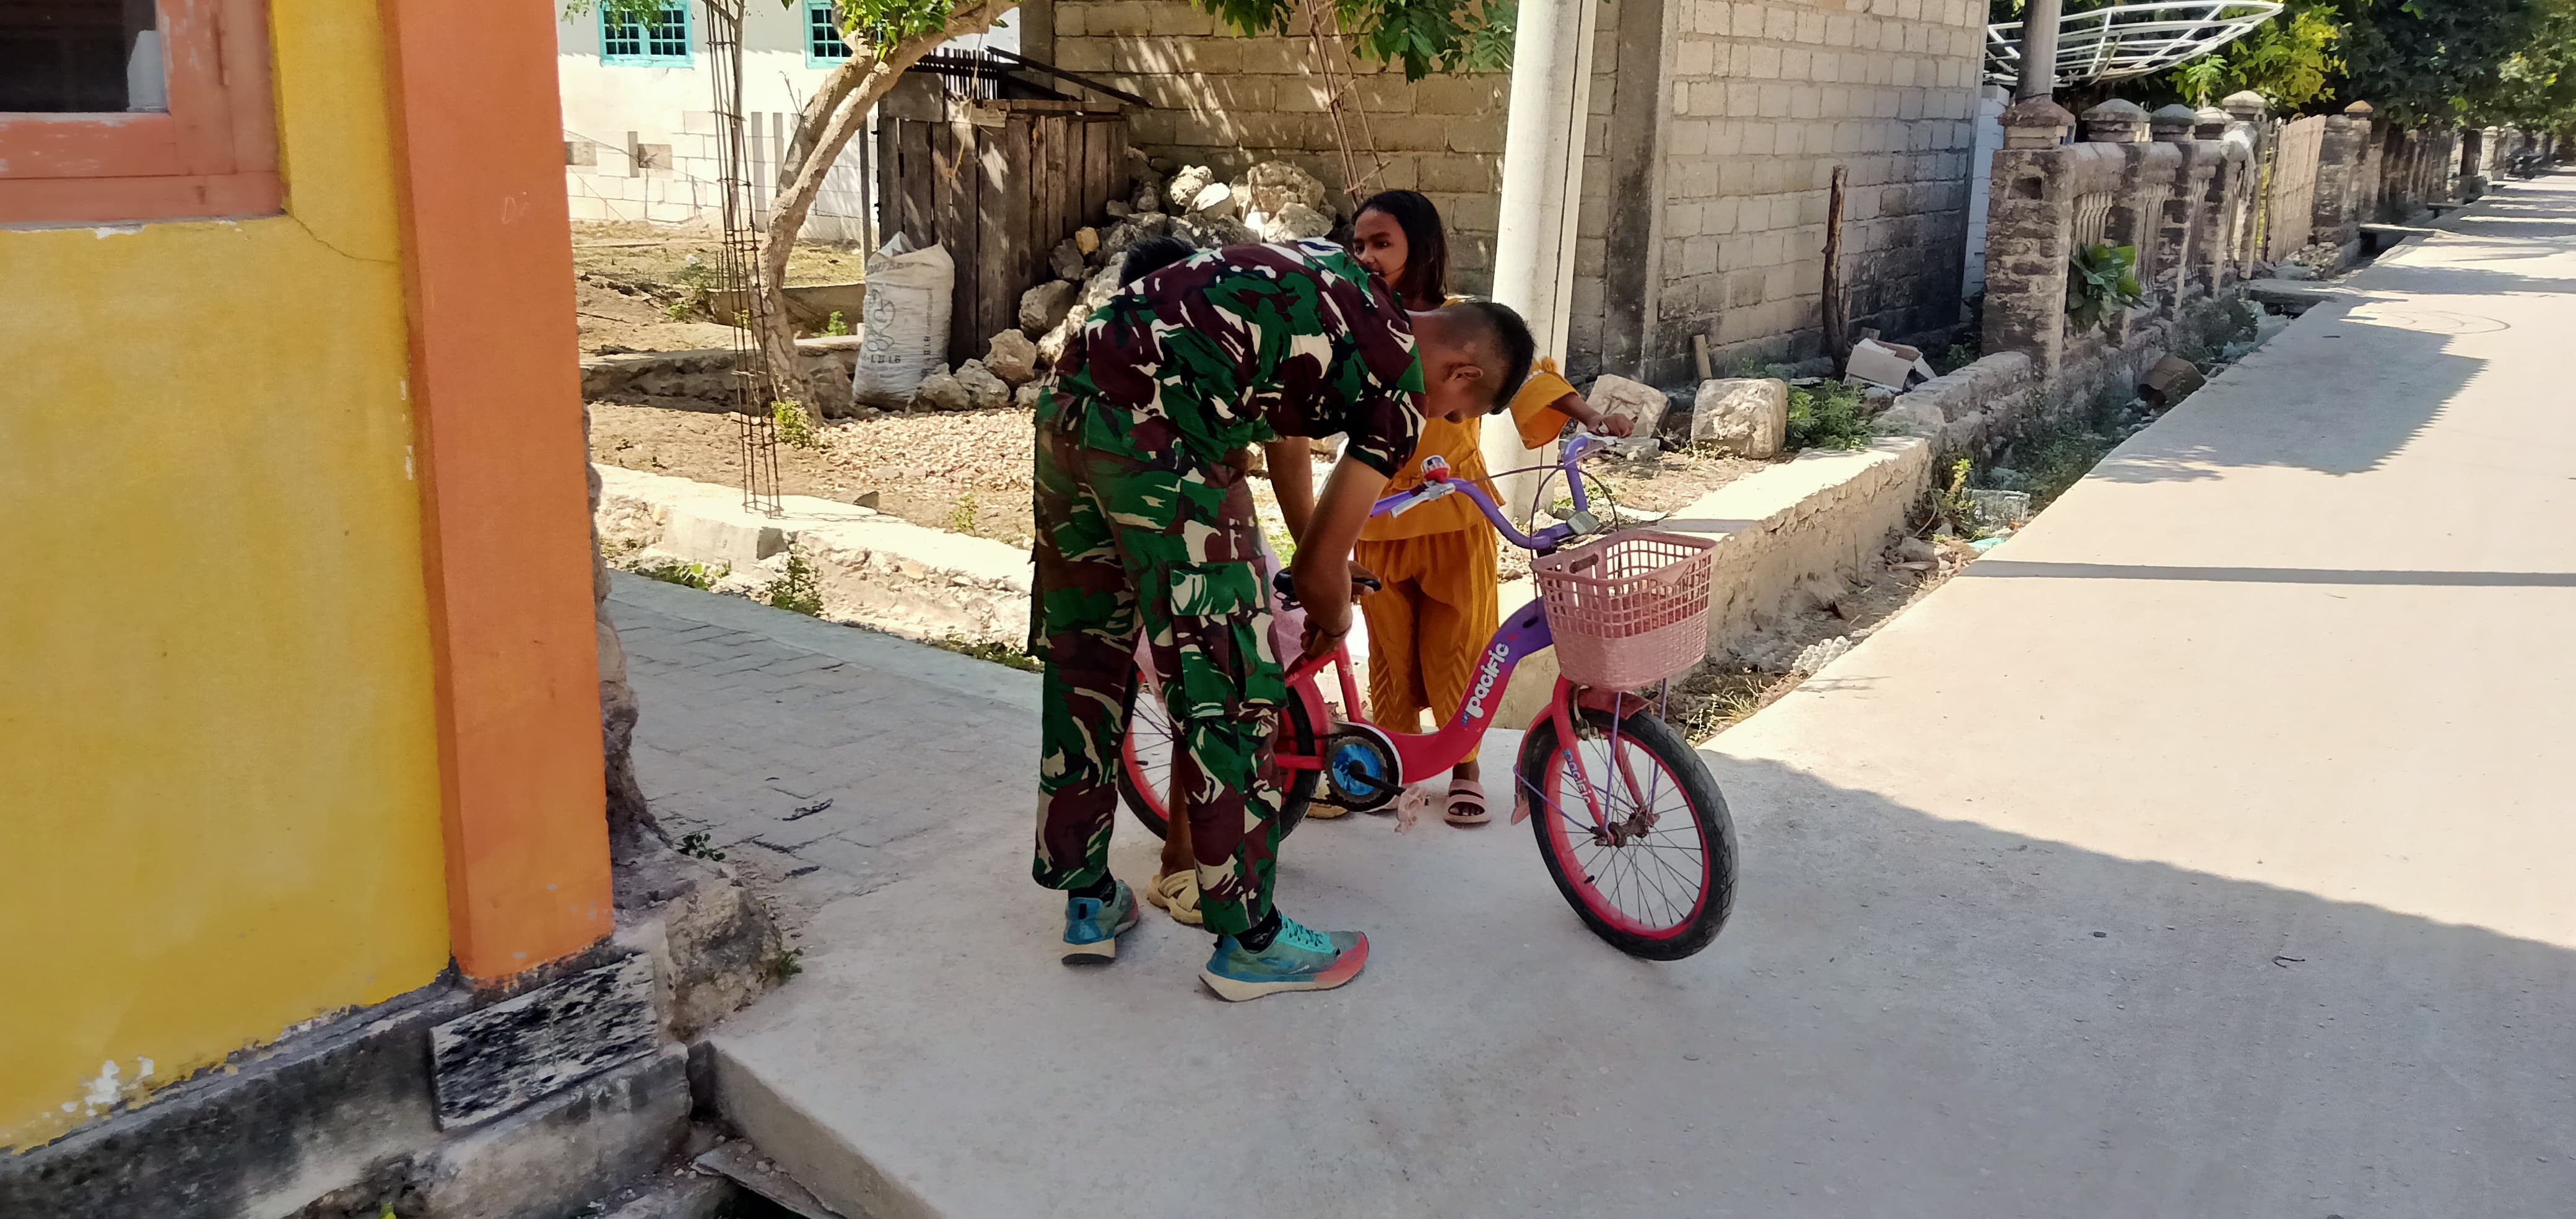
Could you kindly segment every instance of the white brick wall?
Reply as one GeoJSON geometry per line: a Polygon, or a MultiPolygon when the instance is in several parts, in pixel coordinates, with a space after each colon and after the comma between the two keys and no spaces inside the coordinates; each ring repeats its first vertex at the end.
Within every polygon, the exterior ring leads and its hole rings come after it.
{"type": "MultiPolygon", "coordinates": [[[[1662,323],[1647,371],[1665,381],[1686,376],[1691,334],[1706,334],[1723,359],[1811,354],[1818,348],[1826,191],[1834,164],[1848,168],[1844,266],[1855,323],[1899,335],[1953,320],[1960,291],[1985,7],[1979,0],[1667,0],[1674,40],[1662,147],[1664,198],[1655,203],[1663,282],[1650,288],[1662,323]]],[[[1180,0],[1056,0],[1057,63],[1068,70],[1099,73],[1157,103],[1131,115],[1132,138],[1153,153],[1234,173],[1261,159],[1293,160],[1338,187],[1344,176],[1306,37],[1240,39],[1180,0]]],[[[1475,292],[1489,284],[1509,77],[1402,79],[1400,73],[1359,65],[1371,140],[1389,162],[1377,185],[1423,190],[1449,219],[1456,288],[1475,292]]],[[[1573,346],[1578,370],[1600,349],[1609,198],[1609,114],[1615,91],[1618,3],[1599,12],[1587,164],[1578,231],[1573,346]]]]}

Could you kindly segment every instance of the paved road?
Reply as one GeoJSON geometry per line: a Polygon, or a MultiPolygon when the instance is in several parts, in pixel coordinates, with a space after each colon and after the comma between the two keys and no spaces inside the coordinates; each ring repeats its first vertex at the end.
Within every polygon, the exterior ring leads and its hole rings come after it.
{"type": "MultiPolygon", "coordinates": [[[[1735,923],[1707,954],[1667,967],[1621,959],[1573,923],[1518,829],[1390,831],[1364,817],[1302,829],[1282,865],[1290,911],[1377,939],[1370,975],[1343,991],[1223,1006],[1191,985],[1205,939],[1154,919],[1109,970],[1068,971],[1052,963],[1054,905],[1024,882],[1028,799],[1000,789],[1027,757],[1026,733],[997,735],[958,823],[970,833],[902,879],[830,903],[814,920],[807,974],[716,1036],[724,1096],[771,1154],[848,1207],[874,1215],[1238,1214],[1244,1215],[2563,1217],[2576,1205],[2576,893],[2567,740],[2576,733],[2576,458],[2566,346],[2576,333],[2576,180],[2514,191],[2355,277],[2363,299],[2318,310],[2134,440],[2024,533],[1709,751],[1741,827],[1745,875],[1735,923]]],[[[1124,826],[1122,875],[1150,871],[1148,847],[1124,826]]]]}
{"type": "Polygon", "coordinates": [[[823,622],[616,572],[610,602],[642,710],[635,734],[634,767],[655,813],[674,837],[704,833],[705,845],[752,879],[793,926],[821,905],[882,886],[948,849],[965,833],[963,810],[1021,805],[1031,800],[1028,758],[1036,749],[1037,678],[873,632],[823,622]]]}

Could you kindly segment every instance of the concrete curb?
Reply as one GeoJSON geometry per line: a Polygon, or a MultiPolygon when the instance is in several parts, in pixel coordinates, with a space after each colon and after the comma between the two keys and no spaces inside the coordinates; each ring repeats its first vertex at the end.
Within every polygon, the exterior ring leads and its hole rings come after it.
{"type": "Polygon", "coordinates": [[[735,488],[599,465],[602,491],[595,521],[603,547],[654,550],[691,563],[723,564],[737,574],[763,569],[792,548],[816,568],[826,617],[912,636],[937,637],[954,634],[979,642],[1018,643],[1026,638],[1032,572],[1027,551],[1001,542],[947,533],[849,504],[801,496],[783,497],[781,516],[771,517],[745,509],[735,488]]]}
{"type": "Polygon", "coordinates": [[[617,570],[610,573],[615,598],[675,618],[758,634],[793,647],[1019,709],[1034,711],[1039,708],[1039,676],[874,630],[773,609],[753,601],[685,588],[617,570]]]}

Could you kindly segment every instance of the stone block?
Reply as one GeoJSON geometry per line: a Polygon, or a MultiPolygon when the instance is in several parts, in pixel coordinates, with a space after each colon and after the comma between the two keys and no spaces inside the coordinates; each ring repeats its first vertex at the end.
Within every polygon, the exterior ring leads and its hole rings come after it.
{"type": "Polygon", "coordinates": [[[569,976],[439,1025],[431,1030],[432,1069],[442,1129],[471,1125],[511,1111],[651,1049],[658,1027],[653,1002],[653,972],[649,958],[632,956],[569,976]]]}
{"type": "Polygon", "coordinates": [[[1033,381],[1037,374],[1037,353],[1034,341],[1017,329],[999,332],[991,338],[983,364],[995,376],[1008,385],[1016,387],[1033,381]]]}
{"type": "Polygon", "coordinates": [[[783,531],[766,519],[737,509],[728,510],[718,505],[692,505],[674,509],[665,523],[658,548],[686,562],[716,564],[745,569],[785,549],[787,540],[783,531]]]}
{"type": "Polygon", "coordinates": [[[1064,318],[1080,289],[1077,284],[1060,280],[1046,283],[1030,289],[1021,296],[1017,320],[1023,333],[1033,337],[1051,329],[1064,318]]]}
{"type": "Polygon", "coordinates": [[[1585,395],[1586,403],[1605,416],[1619,416],[1631,421],[1636,436],[1651,436],[1658,430],[1672,403],[1663,392],[1643,383],[1613,375],[1604,375],[1596,380],[1585,395]]]}
{"type": "Polygon", "coordinates": [[[1775,378],[1731,378],[1704,381],[1694,402],[1690,433],[1693,444],[1708,443],[1742,457],[1765,459],[1778,455],[1786,443],[1788,385],[1775,378]]]}
{"type": "Polygon", "coordinates": [[[682,1143],[691,1106],[685,1050],[676,1046],[546,1098],[525,1111],[442,1145],[426,1164],[416,1187],[423,1201],[420,1219],[561,1219],[627,1181],[654,1171],[682,1143]]]}

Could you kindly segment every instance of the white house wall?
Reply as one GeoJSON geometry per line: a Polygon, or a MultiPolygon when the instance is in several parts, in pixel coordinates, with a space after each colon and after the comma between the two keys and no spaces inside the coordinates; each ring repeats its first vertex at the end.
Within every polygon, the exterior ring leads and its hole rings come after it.
{"type": "MultiPolygon", "coordinates": [[[[692,63],[687,67],[605,64],[601,61],[599,19],[594,12],[558,22],[558,61],[571,214],[575,220],[717,224],[721,205],[711,78],[702,22],[691,22],[692,63]],[[641,147],[645,155],[639,169],[630,150],[641,147]]],[[[777,169],[777,149],[793,129],[798,112],[831,69],[807,66],[803,43],[802,8],[765,1],[745,6],[743,98],[755,210],[765,216],[777,169]]],[[[811,239],[865,241],[870,210],[859,140],[853,140],[829,175],[803,233],[811,239]]]]}

